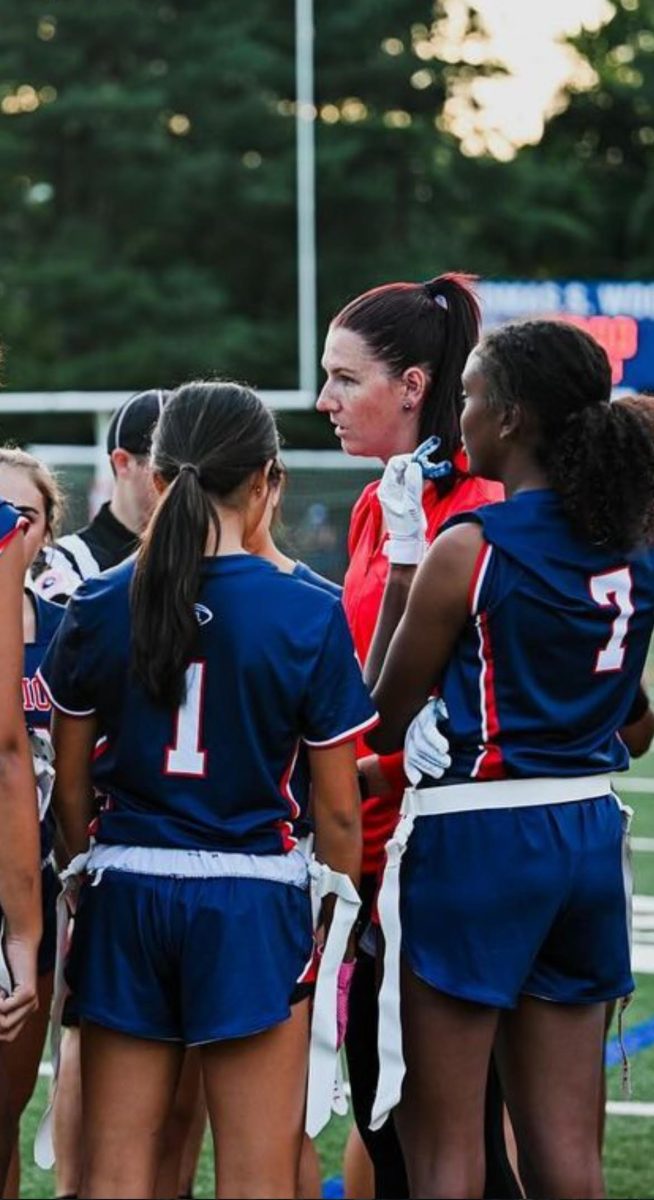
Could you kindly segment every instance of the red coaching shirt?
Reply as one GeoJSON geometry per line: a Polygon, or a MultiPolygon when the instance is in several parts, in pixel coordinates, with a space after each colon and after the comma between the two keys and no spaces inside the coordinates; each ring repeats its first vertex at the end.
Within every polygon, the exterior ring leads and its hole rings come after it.
{"type": "MultiPolygon", "coordinates": [[[[344,582],[343,603],[358,656],[363,665],[367,658],[383,596],[389,565],[383,549],[388,536],[384,526],[382,511],[377,495],[380,481],[372,481],[364,490],[353,508],[348,539],[349,565],[344,582]]],[[[402,753],[381,758],[381,766],[392,787],[392,793],[382,797],[372,797],[363,802],[363,874],[375,874],[383,866],[385,845],[395,826],[405,782],[402,753]]],[[[428,482],[423,491],[423,503],[427,524],[427,540],[431,544],[441,527],[451,516],[503,499],[503,490],[500,484],[468,476],[466,455],[460,450],[453,458],[458,477],[453,488],[444,496],[439,495],[436,484],[428,482]]],[[[360,737],[356,751],[361,758],[371,752],[360,737]]]]}

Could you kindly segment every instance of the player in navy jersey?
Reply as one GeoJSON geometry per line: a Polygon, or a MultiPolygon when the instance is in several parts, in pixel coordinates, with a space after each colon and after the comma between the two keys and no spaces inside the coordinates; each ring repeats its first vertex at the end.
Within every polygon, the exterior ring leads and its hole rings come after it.
{"type": "Polygon", "coordinates": [[[38,822],[34,780],[21,701],[21,681],[23,673],[23,583],[25,570],[23,536],[27,523],[20,513],[5,501],[0,500],[0,592],[2,596],[2,621],[0,625],[0,818],[2,833],[0,840],[0,903],[3,914],[0,962],[0,1189],[4,1189],[14,1144],[17,1124],[6,1060],[10,1042],[17,1037],[37,1005],[36,957],[41,934],[41,913],[38,841],[38,822]]]}
{"type": "MultiPolygon", "coordinates": [[[[37,596],[30,587],[23,594],[24,662],[22,684],[24,718],[28,729],[38,787],[40,824],[41,888],[43,931],[38,954],[38,1008],[6,1051],[6,1065],[9,1076],[14,1119],[18,1122],[34,1090],[48,1025],[55,958],[55,909],[58,881],[53,861],[54,821],[48,806],[52,780],[50,732],[51,704],[36,674],[42,658],[63,616],[63,608],[37,596]]],[[[6,497],[25,520],[24,565],[27,576],[41,549],[56,536],[62,505],[62,497],[56,480],[42,462],[18,449],[2,447],[0,451],[0,494],[6,497]]],[[[11,1168],[4,1193],[12,1197],[19,1194],[20,1164],[17,1139],[11,1168]]]]}
{"type": "MultiPolygon", "coordinates": [[[[322,588],[339,598],[342,590],[339,585],[314,571],[304,563],[291,558],[280,549],[273,537],[272,528],[279,520],[281,502],[287,476],[283,463],[279,460],[272,465],[268,475],[268,501],[259,524],[249,535],[245,548],[250,553],[266,559],[283,572],[303,582],[322,588]]],[[[307,752],[301,748],[291,781],[291,789],[304,814],[295,825],[295,833],[301,841],[310,833],[311,825],[308,813],[310,774],[307,752]]],[[[198,1098],[195,1105],[188,1105],[184,1120],[189,1124],[189,1135],[180,1139],[186,1142],[191,1155],[195,1157],[191,1141],[195,1142],[198,1154],[200,1146],[195,1132],[198,1128],[198,1112],[201,1106],[201,1064],[198,1056],[186,1056],[185,1067],[189,1092],[196,1088],[198,1098]]],[[[311,1140],[305,1135],[299,1169],[298,1195],[302,1197],[314,1196],[320,1189],[320,1170],[317,1155],[311,1140]]],[[[311,971],[304,981],[306,988],[310,988],[311,971]]]]}
{"type": "MultiPolygon", "coordinates": [[[[280,459],[270,468],[268,502],[259,525],[251,533],[246,544],[247,550],[269,561],[281,571],[304,583],[323,589],[340,599],[343,590],[338,584],[313,570],[306,564],[291,557],[280,549],[273,538],[273,527],[280,522],[280,509],[287,478],[286,468],[280,459]]],[[[296,824],[295,831],[301,841],[311,835],[311,822],[309,813],[310,769],[307,751],[301,747],[291,782],[291,788],[303,811],[303,815],[296,824]]],[[[299,1168],[298,1183],[298,1197],[309,1197],[319,1194],[321,1186],[320,1167],[316,1151],[310,1138],[305,1134],[299,1168]]],[[[307,988],[311,987],[310,981],[313,977],[313,971],[311,967],[304,981],[307,988]]]]}
{"type": "MultiPolygon", "coordinates": [[[[394,1008],[401,977],[403,1038],[407,1073],[396,1118],[415,1195],[479,1197],[483,1182],[483,1086],[493,1042],[521,1155],[527,1195],[599,1197],[604,1194],[596,1127],[605,1003],[632,992],[624,859],[625,815],[611,789],[610,774],[626,767],[629,755],[616,731],[627,718],[639,685],[654,618],[654,401],[641,397],[610,402],[611,372],[605,352],[585,333],[561,322],[527,322],[491,331],[471,355],[464,373],[463,436],[473,473],[504,482],[508,501],[456,518],[437,539],[416,576],[374,692],[382,723],[368,740],[380,752],[401,746],[408,725],[437,685],[446,707],[449,759],[425,773],[420,754],[411,762],[417,783],[405,793],[402,818],[391,843],[379,905],[387,941],[381,1007],[394,1008]]],[[[392,1020],[380,1034],[380,1083],[373,1119],[378,1124],[399,1099],[402,1070],[392,1020]]]]}
{"type": "Polygon", "coordinates": [[[293,1004],[295,987],[313,948],[306,859],[297,851],[293,823],[301,812],[290,785],[300,740],[309,746],[317,856],[356,882],[361,850],[354,735],[377,720],[359,670],[339,600],[316,588],[304,586],[244,550],[244,540],[260,520],[268,498],[268,473],[279,452],[274,419],[254,393],[235,384],[185,384],[171,395],[155,433],[151,463],[160,500],[136,558],[84,584],[70,601],[63,623],[42,666],[41,676],[56,708],[57,809],[69,853],[85,851],[93,787],[106,796],[86,870],[94,884],[82,886],[67,973],[81,1012],[86,1163],[82,1191],[87,1196],[152,1196],[161,1132],[186,1044],[201,1046],[205,1090],[216,1150],[219,1194],[289,1196],[295,1188],[304,1112],[307,1062],[307,1001],[293,1004]]]}

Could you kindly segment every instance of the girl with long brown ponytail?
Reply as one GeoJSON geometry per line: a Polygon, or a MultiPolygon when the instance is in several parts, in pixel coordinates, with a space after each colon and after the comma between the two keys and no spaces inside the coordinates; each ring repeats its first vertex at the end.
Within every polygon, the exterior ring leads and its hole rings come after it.
{"type": "Polygon", "coordinates": [[[159,502],[136,558],[81,586],[41,672],[57,708],[58,812],[70,854],[87,850],[86,824],[93,785],[106,796],[85,870],[94,883],[82,887],[68,972],[81,1012],[86,1168],[81,1190],[85,1196],[150,1197],[156,1173],[159,1140],[186,1046],[200,1046],[207,1104],[216,1148],[218,1194],[237,1197],[294,1195],[304,1116],[307,1077],[308,999],[299,983],[313,950],[307,861],[297,848],[293,825],[300,813],[290,782],[301,739],[309,749],[317,857],[352,884],[357,882],[361,844],[353,738],[376,722],[338,599],[289,577],[243,548],[268,503],[269,475],[280,448],[273,417],[253,391],[231,383],[195,383],[180,387],[169,399],[153,438],[152,463],[159,502]]]}

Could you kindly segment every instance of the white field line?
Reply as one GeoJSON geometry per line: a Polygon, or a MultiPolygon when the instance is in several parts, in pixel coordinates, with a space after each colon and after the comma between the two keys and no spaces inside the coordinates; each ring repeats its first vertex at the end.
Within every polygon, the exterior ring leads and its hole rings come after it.
{"type": "Polygon", "coordinates": [[[631,837],[630,841],[632,850],[640,852],[654,852],[654,837],[631,837]]]}
{"type": "Polygon", "coordinates": [[[608,1101],[606,1105],[606,1112],[610,1115],[625,1116],[654,1117],[654,1103],[650,1102],[614,1101],[608,1101]]]}
{"type": "Polygon", "coordinates": [[[654,897],[637,893],[633,898],[632,931],[633,935],[632,954],[632,969],[643,974],[654,974],[654,897]]]}
{"type": "Polygon", "coordinates": [[[654,974],[654,944],[648,945],[638,944],[634,944],[632,948],[632,970],[637,973],[650,975],[654,974]]]}
{"type": "Polygon", "coordinates": [[[634,776],[625,778],[613,778],[613,789],[619,793],[624,792],[641,793],[654,792],[654,777],[639,777],[634,776]]]}

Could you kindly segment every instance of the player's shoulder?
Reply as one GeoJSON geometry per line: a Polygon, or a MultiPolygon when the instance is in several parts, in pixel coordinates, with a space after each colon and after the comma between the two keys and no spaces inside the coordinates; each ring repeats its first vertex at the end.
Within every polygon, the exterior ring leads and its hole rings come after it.
{"type": "Polygon", "coordinates": [[[380,479],[375,479],[368,483],[363,489],[353,506],[351,513],[350,525],[352,526],[368,517],[371,512],[379,508],[380,504],[378,497],[378,492],[380,484],[380,479]]]}
{"type": "Polygon", "coordinates": [[[298,564],[305,568],[302,572],[287,572],[277,571],[274,587],[286,604],[292,602],[295,607],[328,611],[340,605],[341,599],[339,587],[313,572],[304,564],[298,564]]]}
{"type": "Polygon", "coordinates": [[[119,564],[83,581],[78,587],[70,601],[73,605],[80,619],[102,621],[107,614],[124,608],[128,605],[130,587],[135,565],[136,554],[119,564]]]}
{"type": "Polygon", "coordinates": [[[291,638],[304,647],[321,644],[328,633],[339,621],[339,615],[343,613],[341,597],[330,590],[298,578],[294,574],[275,570],[266,595],[265,611],[271,624],[277,628],[283,628],[291,638]]]}
{"type": "Polygon", "coordinates": [[[342,587],[338,584],[322,575],[316,572],[306,564],[300,561],[296,563],[292,576],[295,580],[327,592],[340,600],[342,595],[342,587]]]}
{"type": "Polygon", "coordinates": [[[37,624],[40,640],[50,640],[60,625],[65,614],[65,605],[51,600],[30,589],[37,615],[37,624]]]}
{"type": "Polygon", "coordinates": [[[367,511],[379,503],[378,495],[381,479],[377,478],[365,485],[353,507],[353,514],[367,511]]]}

